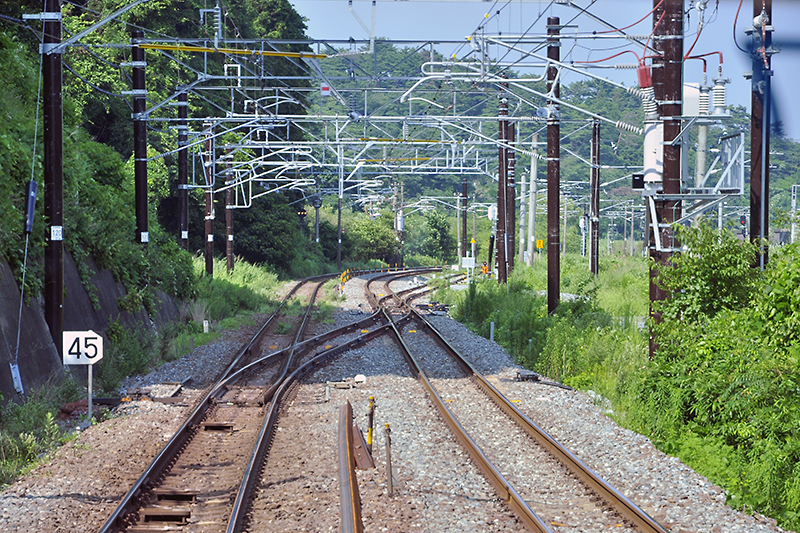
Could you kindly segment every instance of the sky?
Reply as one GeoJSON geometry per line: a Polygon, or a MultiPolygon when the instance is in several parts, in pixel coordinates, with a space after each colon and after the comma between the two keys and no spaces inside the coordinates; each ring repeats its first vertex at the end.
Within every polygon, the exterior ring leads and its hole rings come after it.
{"type": "MultiPolygon", "coordinates": [[[[598,31],[608,29],[572,7],[549,2],[521,2],[517,0],[492,2],[472,1],[444,1],[434,2],[414,1],[377,1],[375,36],[396,40],[459,40],[467,44],[466,38],[486,21],[486,33],[520,34],[529,31],[536,34],[545,33],[547,16],[559,16],[561,24],[577,25],[578,32],[598,31]]],[[[750,57],[737,49],[733,37],[734,20],[740,2],[736,0],[708,0],[705,12],[705,25],[691,55],[720,51],[723,56],[723,76],[731,79],[727,96],[728,104],[744,105],[749,111],[752,88],[750,81],[743,78],[742,73],[752,70],[750,57]]],[[[300,14],[307,18],[307,36],[319,39],[365,39],[369,36],[349,10],[347,0],[290,0],[300,14]]],[[[794,92],[800,85],[800,48],[793,50],[786,46],[772,60],[774,97],[788,137],[800,141],[800,100],[794,92]]],[[[653,6],[652,0],[595,0],[587,11],[618,27],[625,27],[646,16],[653,6]]],[[[773,0],[774,41],[800,41],[800,0],[773,0]]],[[[752,26],[753,0],[743,0],[736,28],[736,37],[741,48],[748,48],[749,40],[743,29],[752,26]]],[[[594,70],[593,72],[630,85],[638,84],[634,70],[594,70]]],[[[604,51],[573,48],[571,57],[575,60],[601,59],[622,50],[604,51]]],[[[694,60],[685,62],[684,83],[700,83],[702,75],[702,62],[694,60]]],[[[684,51],[694,42],[697,29],[698,10],[689,9],[684,51]]],[[[372,19],[371,1],[354,0],[353,7],[361,20],[369,27],[372,19]]],[[[652,29],[652,16],[625,31],[636,35],[649,35],[652,29]]],[[[448,57],[455,53],[461,57],[467,49],[457,45],[439,45],[436,50],[448,57]]],[[[718,61],[715,56],[708,56],[708,83],[717,76],[718,61]]],[[[602,41],[587,45],[603,48],[621,45],[624,41],[602,41]]],[[[627,54],[610,62],[630,63],[636,59],[627,54]]],[[[573,0],[575,4],[585,8],[592,0],[573,0]]],[[[630,49],[641,55],[641,45],[631,45],[630,49]]],[[[685,11],[697,2],[684,0],[685,11]]],[[[567,78],[566,83],[579,78],[567,78]]]]}

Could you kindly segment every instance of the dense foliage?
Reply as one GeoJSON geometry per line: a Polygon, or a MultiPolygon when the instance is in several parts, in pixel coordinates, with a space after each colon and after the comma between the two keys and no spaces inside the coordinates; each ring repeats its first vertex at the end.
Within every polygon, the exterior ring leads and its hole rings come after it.
{"type": "Polygon", "coordinates": [[[792,528],[800,526],[800,408],[800,377],[798,331],[800,267],[797,245],[773,250],[773,257],[762,274],[746,267],[753,264],[756,249],[748,243],[736,242],[729,234],[699,230],[683,232],[683,238],[693,246],[691,256],[681,255],[673,272],[664,271],[660,277],[676,296],[663,305],[665,321],[654,329],[660,347],[640,386],[641,409],[630,417],[634,427],[644,430],[669,451],[685,458],[690,464],[727,488],[734,505],[763,511],[792,528]],[[708,290],[715,282],[724,284],[714,291],[708,290]]]}

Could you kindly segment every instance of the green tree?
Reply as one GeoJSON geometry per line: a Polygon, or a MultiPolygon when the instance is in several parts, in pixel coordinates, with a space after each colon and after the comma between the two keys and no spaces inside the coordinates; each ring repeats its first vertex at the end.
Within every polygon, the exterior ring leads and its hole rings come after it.
{"type": "Polygon", "coordinates": [[[425,237],[421,248],[423,254],[437,259],[443,262],[450,262],[455,258],[457,245],[455,237],[451,232],[451,221],[444,212],[437,210],[433,210],[426,214],[427,234],[425,237]]]}
{"type": "Polygon", "coordinates": [[[380,216],[373,219],[366,217],[360,217],[353,220],[347,229],[351,246],[350,257],[357,261],[365,262],[376,259],[389,263],[395,255],[397,243],[391,224],[391,217],[385,216],[380,216]]]}
{"type": "Polygon", "coordinates": [[[669,292],[669,301],[663,308],[665,319],[697,321],[703,317],[712,317],[723,309],[740,309],[750,300],[756,287],[758,272],[752,268],[758,247],[748,241],[739,240],[730,230],[724,229],[720,231],[712,229],[706,221],[701,221],[699,226],[689,227],[677,226],[676,237],[688,250],[673,256],[672,264],[657,269],[657,283],[669,292]]]}
{"type": "Polygon", "coordinates": [[[249,209],[237,210],[234,217],[235,254],[250,262],[270,265],[280,272],[285,274],[289,272],[295,248],[302,239],[296,210],[289,206],[284,197],[278,193],[273,193],[255,199],[249,209]]]}

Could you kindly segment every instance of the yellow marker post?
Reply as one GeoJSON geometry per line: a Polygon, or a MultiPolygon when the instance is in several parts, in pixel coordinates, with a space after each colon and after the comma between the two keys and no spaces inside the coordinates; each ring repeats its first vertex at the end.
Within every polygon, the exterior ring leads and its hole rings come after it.
{"type": "Polygon", "coordinates": [[[367,447],[368,452],[372,455],[373,436],[374,414],[374,396],[370,396],[369,399],[368,424],[367,447]]]}

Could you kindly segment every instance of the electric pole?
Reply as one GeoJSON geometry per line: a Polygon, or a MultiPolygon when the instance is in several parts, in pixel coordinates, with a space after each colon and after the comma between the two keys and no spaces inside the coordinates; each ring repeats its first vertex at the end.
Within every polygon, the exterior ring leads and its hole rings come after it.
{"type": "MultiPolygon", "coordinates": [[[[516,203],[515,182],[515,175],[516,155],[513,149],[506,149],[508,169],[507,174],[506,215],[506,237],[507,241],[506,258],[508,263],[507,272],[507,277],[514,268],[515,254],[516,203]]],[[[508,123],[506,138],[507,142],[511,147],[515,142],[515,123],[508,123]]]]}
{"type": "Polygon", "coordinates": [[[599,198],[600,170],[599,166],[600,162],[600,121],[594,120],[592,124],[591,155],[590,188],[589,219],[589,249],[590,271],[593,275],[598,275],[599,271],[599,198]]]}
{"type": "Polygon", "coordinates": [[[178,96],[178,145],[179,149],[178,156],[178,200],[179,222],[179,243],[183,249],[188,250],[188,152],[187,146],[188,142],[188,95],[185,91],[181,91],[178,96]]]}
{"type": "Polygon", "coordinates": [[[134,154],[135,208],[137,233],[136,237],[137,243],[144,244],[149,243],[148,218],[147,150],[146,121],[144,114],[146,110],[146,100],[145,71],[146,62],[144,49],[138,46],[139,41],[144,38],[144,32],[140,30],[133,30],[131,41],[132,45],[133,89],[132,93],[133,99],[134,154]]]}
{"type": "MultiPolygon", "coordinates": [[[[233,244],[234,240],[233,225],[233,189],[228,180],[226,180],[227,190],[226,188],[225,205],[226,229],[226,260],[227,274],[230,275],[234,268],[234,261],[233,244]]],[[[231,168],[231,159],[227,158],[226,161],[226,165],[229,171],[231,168]]],[[[228,155],[230,155],[230,151],[229,149],[228,155]]]]}
{"type": "Polygon", "coordinates": [[[760,241],[757,263],[762,271],[768,261],[769,223],[769,169],[771,80],[772,30],[770,23],[772,19],[772,0],[753,0],[754,27],[751,31],[752,45],[751,49],[752,67],[750,188],[750,241],[760,241]]]}
{"type": "Polygon", "coordinates": [[[507,279],[507,260],[506,256],[507,240],[506,234],[507,168],[507,152],[505,147],[507,128],[508,102],[505,84],[503,84],[502,92],[500,96],[498,128],[498,140],[501,145],[498,151],[498,185],[497,202],[496,259],[498,274],[498,283],[505,283],[507,279]]]}
{"type": "Polygon", "coordinates": [[[461,212],[462,216],[461,220],[462,228],[461,232],[462,240],[462,247],[463,255],[467,256],[468,244],[469,240],[467,236],[467,193],[468,195],[467,180],[465,176],[462,181],[462,193],[461,212]]]}
{"type": "Polygon", "coordinates": [[[214,238],[213,231],[214,211],[213,200],[214,168],[213,153],[213,140],[209,137],[206,141],[206,150],[204,166],[205,176],[205,224],[204,228],[205,238],[205,275],[213,277],[213,252],[214,248],[213,239],[214,238]]]}
{"type": "MultiPolygon", "coordinates": [[[[672,142],[681,131],[683,57],[683,0],[654,0],[655,9],[653,13],[654,28],[653,37],[654,48],[662,54],[653,58],[652,67],[652,80],[658,115],[663,125],[663,135],[661,139],[663,145],[662,196],[680,195],[681,187],[680,179],[681,171],[681,144],[672,142]]],[[[663,198],[655,200],[656,220],[651,221],[652,226],[651,239],[652,243],[650,254],[656,264],[663,266],[671,263],[673,251],[677,246],[671,224],[680,217],[680,201],[663,198]],[[655,245],[655,238],[661,241],[660,251],[655,245]]],[[[669,294],[655,283],[656,269],[650,268],[650,314],[657,321],[661,320],[660,313],[653,310],[652,302],[663,301],[669,294]]],[[[656,341],[651,334],[649,346],[651,358],[657,348],[656,341]]]]}
{"type": "MultiPolygon", "coordinates": [[[[560,126],[558,114],[558,104],[551,100],[548,104],[547,133],[547,229],[548,233],[547,252],[548,263],[547,286],[548,312],[553,313],[559,304],[560,296],[560,228],[559,224],[560,190],[560,126]]],[[[548,39],[547,54],[548,59],[559,61],[560,57],[560,19],[556,17],[548,17],[547,26],[548,39]]],[[[547,73],[547,92],[556,98],[560,97],[559,84],[556,80],[558,69],[554,66],[549,66],[547,73]]]]}
{"type": "Polygon", "coordinates": [[[58,351],[62,356],[64,278],[63,235],[63,112],[62,89],[62,54],[59,50],[51,51],[60,44],[62,31],[60,0],[46,0],[44,12],[44,31],[42,51],[44,146],[44,204],[45,216],[50,229],[44,252],[44,283],[45,317],[52,337],[58,351]]]}

